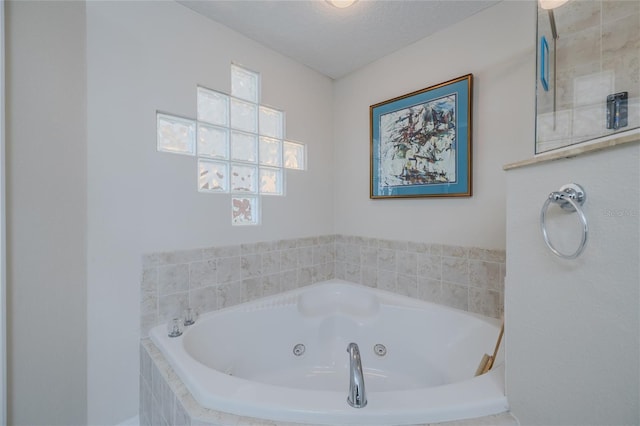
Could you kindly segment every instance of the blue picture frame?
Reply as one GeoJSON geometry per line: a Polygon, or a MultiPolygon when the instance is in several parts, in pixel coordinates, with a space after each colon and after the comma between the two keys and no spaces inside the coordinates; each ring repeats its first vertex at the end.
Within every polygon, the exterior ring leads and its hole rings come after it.
{"type": "Polygon", "coordinates": [[[540,79],[542,86],[545,91],[549,91],[549,48],[547,40],[545,36],[542,36],[540,43],[540,79]]]}
{"type": "Polygon", "coordinates": [[[472,193],[472,110],[473,77],[471,73],[451,80],[370,106],[370,198],[457,197],[470,197],[472,193]]]}

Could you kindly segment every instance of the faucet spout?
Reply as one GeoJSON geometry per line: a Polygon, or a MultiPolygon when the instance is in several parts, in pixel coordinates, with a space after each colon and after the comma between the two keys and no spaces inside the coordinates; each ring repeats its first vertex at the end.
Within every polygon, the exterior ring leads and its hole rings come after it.
{"type": "Polygon", "coordinates": [[[357,344],[352,342],[348,344],[347,351],[349,353],[350,367],[350,371],[349,375],[350,379],[349,392],[347,399],[349,405],[355,408],[363,408],[367,403],[364,379],[359,348],[357,344]]]}

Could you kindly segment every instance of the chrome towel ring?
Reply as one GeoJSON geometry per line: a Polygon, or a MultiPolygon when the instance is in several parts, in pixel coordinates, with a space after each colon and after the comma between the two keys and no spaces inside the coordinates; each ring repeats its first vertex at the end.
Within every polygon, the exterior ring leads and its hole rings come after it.
{"type": "Polygon", "coordinates": [[[563,186],[557,191],[550,193],[541,210],[540,217],[540,225],[544,241],[548,248],[557,256],[566,259],[575,259],[582,253],[586,245],[588,234],[588,226],[586,217],[580,206],[583,205],[586,199],[586,194],[583,188],[579,184],[572,183],[563,186]],[[551,243],[546,227],[546,213],[551,203],[557,204],[564,210],[577,213],[582,226],[582,236],[580,244],[576,251],[570,254],[565,254],[556,249],[551,243]]]}

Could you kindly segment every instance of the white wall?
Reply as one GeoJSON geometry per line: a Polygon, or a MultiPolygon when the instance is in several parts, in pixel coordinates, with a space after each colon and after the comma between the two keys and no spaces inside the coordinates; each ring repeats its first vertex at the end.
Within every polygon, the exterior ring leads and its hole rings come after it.
{"type": "Polygon", "coordinates": [[[139,300],[141,272],[141,255],[145,253],[333,233],[332,124],[332,81],[173,2],[87,2],[88,142],[88,419],[90,424],[114,424],[137,413],[138,378],[139,300]],[[308,172],[287,172],[287,196],[264,199],[261,227],[231,227],[230,196],[201,194],[196,191],[196,158],[155,152],[155,110],[196,117],[196,84],[230,93],[230,65],[233,61],[262,73],[262,102],[286,111],[286,136],[308,145],[308,172]]]}
{"type": "Polygon", "coordinates": [[[5,169],[6,165],[5,158],[5,91],[5,35],[4,8],[0,6],[0,424],[6,424],[7,420],[7,413],[6,394],[7,390],[6,381],[7,374],[6,355],[6,305],[6,222],[5,217],[6,211],[5,196],[6,192],[5,177],[5,169]]]}
{"type": "Polygon", "coordinates": [[[505,247],[505,176],[502,168],[504,164],[530,156],[533,150],[535,55],[535,2],[502,2],[462,22],[390,55],[336,82],[334,88],[335,163],[334,170],[336,181],[335,211],[336,233],[500,249],[505,247]],[[473,196],[469,198],[391,199],[369,200],[369,106],[408,93],[434,85],[469,73],[474,74],[473,111],[473,196]]]}
{"type": "MultiPolygon", "coordinates": [[[[639,364],[640,356],[640,194],[640,144],[636,143],[571,159],[559,160],[508,172],[507,224],[506,335],[507,395],[514,414],[524,424],[603,425],[640,424],[639,364]],[[578,259],[571,261],[557,258],[544,245],[539,227],[540,209],[549,193],[572,181],[583,186],[587,194],[584,210],[589,223],[589,240],[586,250],[578,259]]],[[[576,214],[558,214],[559,208],[554,206],[549,211],[549,232],[554,242],[566,252],[573,252],[580,236],[576,214]]]]}
{"type": "Polygon", "coordinates": [[[86,102],[85,5],[81,2],[6,2],[6,75],[6,131],[7,249],[8,359],[8,424],[78,425],[86,423],[86,222],[86,188],[86,102]]]}

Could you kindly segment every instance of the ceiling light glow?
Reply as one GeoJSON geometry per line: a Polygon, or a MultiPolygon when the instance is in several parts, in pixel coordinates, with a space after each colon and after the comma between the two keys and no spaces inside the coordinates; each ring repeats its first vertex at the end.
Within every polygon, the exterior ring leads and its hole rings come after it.
{"type": "Polygon", "coordinates": [[[357,0],[326,0],[328,3],[335,7],[340,8],[346,8],[354,4],[357,0]]]}

